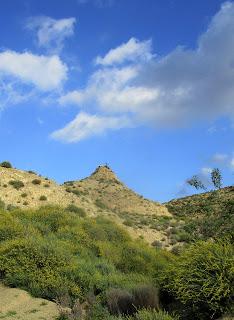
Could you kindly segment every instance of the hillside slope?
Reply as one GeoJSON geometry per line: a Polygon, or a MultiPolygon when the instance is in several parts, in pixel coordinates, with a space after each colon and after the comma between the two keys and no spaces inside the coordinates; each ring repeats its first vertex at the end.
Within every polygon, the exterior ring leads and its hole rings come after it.
{"type": "Polygon", "coordinates": [[[172,200],[164,204],[173,215],[182,216],[206,215],[208,212],[217,213],[225,209],[226,206],[231,204],[234,200],[234,186],[228,186],[230,187],[225,187],[218,190],[194,195],[172,200]]]}
{"type": "Polygon", "coordinates": [[[91,200],[87,200],[72,193],[67,193],[64,188],[52,180],[38,175],[32,171],[26,171],[10,168],[6,168],[0,167],[0,198],[7,208],[17,207],[26,208],[33,208],[45,205],[58,205],[64,207],[72,204],[85,209],[88,214],[92,215],[96,213],[97,209],[91,200]]]}
{"type": "Polygon", "coordinates": [[[128,188],[121,182],[118,179],[112,170],[106,166],[99,166],[91,176],[79,181],[72,181],[59,185],[54,181],[36,174],[31,171],[24,171],[16,169],[0,167],[0,205],[10,210],[15,207],[24,208],[35,208],[46,205],[59,206],[65,208],[72,205],[82,209],[88,216],[96,216],[98,215],[107,216],[123,226],[130,232],[133,237],[143,237],[146,241],[150,243],[163,237],[163,233],[155,228],[158,217],[170,217],[171,215],[165,206],[153,201],[148,200],[137,194],[128,188]],[[147,227],[149,222],[154,224],[152,228],[147,227]]]}
{"type": "Polygon", "coordinates": [[[114,212],[119,213],[137,213],[143,215],[150,215],[154,214],[161,215],[169,215],[169,214],[165,206],[163,206],[159,203],[144,198],[133,191],[126,186],[120,181],[112,170],[107,166],[99,166],[90,176],[86,178],[79,181],[68,182],[64,185],[69,189],[76,189],[78,193],[89,196],[96,204],[96,205],[102,209],[107,209],[114,212]]]}

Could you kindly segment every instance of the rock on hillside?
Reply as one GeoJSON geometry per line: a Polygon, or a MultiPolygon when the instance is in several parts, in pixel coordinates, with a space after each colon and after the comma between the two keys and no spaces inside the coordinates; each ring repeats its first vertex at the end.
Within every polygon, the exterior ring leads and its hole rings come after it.
{"type": "Polygon", "coordinates": [[[142,197],[127,187],[119,180],[115,174],[109,167],[105,165],[106,166],[100,166],[88,177],[82,180],[65,183],[65,186],[69,188],[78,190],[79,194],[87,195],[91,198],[100,209],[106,209],[116,213],[136,213],[142,215],[150,215],[154,214],[159,215],[170,215],[166,207],[157,202],[151,201],[142,197]]]}

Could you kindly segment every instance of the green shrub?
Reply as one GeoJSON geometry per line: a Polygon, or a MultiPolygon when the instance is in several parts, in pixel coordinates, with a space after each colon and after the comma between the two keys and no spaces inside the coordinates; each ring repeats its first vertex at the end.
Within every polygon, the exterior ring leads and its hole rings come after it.
{"type": "Polygon", "coordinates": [[[26,198],[27,197],[27,193],[22,193],[21,196],[22,198],[26,198]]]}
{"type": "Polygon", "coordinates": [[[16,209],[9,212],[0,211],[0,277],[6,284],[25,289],[35,296],[53,299],[68,294],[72,300],[78,297],[81,302],[86,301],[88,296],[92,293],[100,303],[95,307],[94,318],[87,319],[115,319],[107,312],[106,293],[111,289],[121,290],[131,296],[138,307],[146,306],[155,308],[156,295],[152,294],[153,290],[150,284],[159,282],[159,275],[174,256],[170,253],[147,246],[142,240],[132,240],[126,231],[112,221],[101,217],[92,218],[86,217],[82,218],[75,212],[57,207],[44,206],[39,209],[16,209]]]}
{"type": "Polygon", "coordinates": [[[99,207],[99,208],[104,210],[105,208],[106,210],[106,206],[100,199],[96,199],[95,202],[96,206],[99,207]]]}
{"type": "Polygon", "coordinates": [[[11,211],[12,211],[18,208],[17,206],[10,204],[8,204],[6,208],[6,210],[11,211]]]}
{"type": "Polygon", "coordinates": [[[1,215],[0,224],[0,242],[3,241],[13,239],[24,235],[24,230],[20,222],[13,218],[9,212],[1,212],[0,215],[1,215]]]}
{"type": "Polygon", "coordinates": [[[145,310],[141,310],[136,314],[135,319],[138,320],[174,320],[177,318],[172,318],[168,313],[161,311],[151,310],[143,309],[145,310]]]}
{"type": "Polygon", "coordinates": [[[210,241],[206,242],[200,241],[184,251],[174,263],[169,265],[162,277],[164,286],[171,294],[194,312],[198,318],[193,316],[194,319],[207,319],[213,315],[219,316],[230,310],[234,293],[234,267],[234,246],[226,242],[219,242],[215,243],[210,241]]]}
{"type": "Polygon", "coordinates": [[[31,174],[37,175],[35,174],[38,174],[34,171],[30,170],[26,171],[31,174]]]}
{"type": "Polygon", "coordinates": [[[62,294],[68,291],[73,295],[79,294],[80,290],[69,278],[69,274],[74,267],[72,264],[73,260],[71,256],[57,245],[44,240],[41,238],[34,237],[34,239],[18,239],[6,241],[0,246],[0,274],[4,274],[4,281],[6,284],[22,288],[27,289],[34,295],[49,299],[53,299],[62,294]]]}
{"type": "Polygon", "coordinates": [[[80,207],[75,206],[77,205],[71,204],[65,209],[68,211],[76,213],[77,215],[81,217],[85,217],[86,215],[86,213],[84,209],[80,207]]]}
{"type": "Polygon", "coordinates": [[[3,199],[0,199],[0,200],[0,209],[4,209],[5,207],[5,202],[1,200],[3,199]]]}
{"type": "Polygon", "coordinates": [[[130,227],[134,226],[134,224],[132,220],[128,219],[127,219],[123,221],[123,224],[127,226],[131,226],[130,227]]]}
{"type": "Polygon", "coordinates": [[[24,183],[22,181],[18,180],[13,180],[9,181],[9,184],[13,186],[14,188],[18,190],[22,188],[23,186],[24,188],[24,183]]]}
{"type": "Polygon", "coordinates": [[[154,247],[158,248],[162,248],[162,244],[163,245],[161,241],[157,240],[154,241],[150,244],[154,247]]]}
{"type": "Polygon", "coordinates": [[[12,168],[12,166],[10,162],[8,161],[2,161],[4,162],[0,163],[0,166],[6,168],[12,168]]]}
{"type": "Polygon", "coordinates": [[[42,201],[46,201],[47,199],[48,198],[44,195],[40,196],[39,200],[42,201]]]}
{"type": "Polygon", "coordinates": [[[32,179],[32,184],[36,185],[40,185],[41,184],[41,180],[39,179],[34,179],[33,181],[32,179]]]}
{"type": "Polygon", "coordinates": [[[123,315],[132,314],[135,312],[134,299],[132,294],[125,290],[119,289],[111,289],[107,294],[107,304],[109,311],[112,315],[123,315]]]}

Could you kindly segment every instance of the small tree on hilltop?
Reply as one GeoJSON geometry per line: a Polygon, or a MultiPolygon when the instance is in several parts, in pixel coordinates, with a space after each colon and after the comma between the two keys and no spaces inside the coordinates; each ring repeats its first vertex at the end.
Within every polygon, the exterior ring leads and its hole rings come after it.
{"type": "Polygon", "coordinates": [[[216,189],[220,189],[222,185],[222,176],[221,172],[218,168],[214,168],[211,173],[211,179],[213,184],[216,189]]]}
{"type": "Polygon", "coordinates": [[[205,190],[206,188],[202,182],[198,177],[199,176],[195,175],[190,179],[189,179],[185,182],[188,182],[186,183],[193,187],[197,189],[197,190],[201,189],[205,190]]]}
{"type": "Polygon", "coordinates": [[[12,166],[10,162],[8,161],[4,161],[0,163],[0,166],[6,168],[12,168],[12,166]]]}

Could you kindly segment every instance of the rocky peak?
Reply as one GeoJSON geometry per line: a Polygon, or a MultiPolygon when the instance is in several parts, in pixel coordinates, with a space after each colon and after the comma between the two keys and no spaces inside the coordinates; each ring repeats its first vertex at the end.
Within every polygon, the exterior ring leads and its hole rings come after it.
{"type": "Polygon", "coordinates": [[[105,181],[114,180],[118,180],[117,176],[115,174],[112,170],[108,165],[101,165],[97,167],[95,171],[91,174],[90,178],[100,181],[101,180],[105,181]]]}

